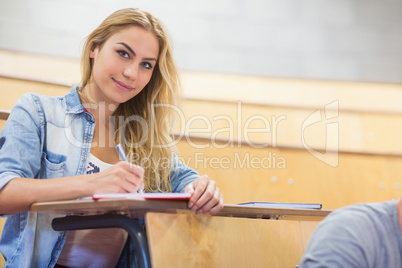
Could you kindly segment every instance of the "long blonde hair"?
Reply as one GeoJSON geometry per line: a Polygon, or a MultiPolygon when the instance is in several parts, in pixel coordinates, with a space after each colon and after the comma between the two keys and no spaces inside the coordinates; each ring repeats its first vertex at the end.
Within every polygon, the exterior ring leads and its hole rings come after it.
{"type": "Polygon", "coordinates": [[[84,47],[81,61],[82,73],[81,88],[85,87],[91,79],[92,74],[93,60],[89,56],[90,50],[97,46],[101,49],[102,45],[114,34],[128,26],[135,25],[153,33],[157,37],[159,44],[159,56],[150,81],[140,93],[125,103],[120,104],[114,114],[116,118],[121,118],[125,120],[123,125],[119,124],[120,120],[116,120],[115,142],[122,144],[131,161],[144,167],[146,191],[157,191],[168,192],[172,190],[169,177],[173,168],[171,160],[175,152],[174,141],[170,133],[174,119],[172,105],[178,105],[180,83],[176,67],[172,55],[172,50],[166,30],[159,20],[147,12],[132,8],[117,10],[104,20],[88,37],[84,47]]]}

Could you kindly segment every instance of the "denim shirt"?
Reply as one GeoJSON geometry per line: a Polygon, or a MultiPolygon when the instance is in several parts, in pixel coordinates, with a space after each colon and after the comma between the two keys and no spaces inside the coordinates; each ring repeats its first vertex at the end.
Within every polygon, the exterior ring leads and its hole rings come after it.
{"type": "MultiPolygon", "coordinates": [[[[11,180],[18,177],[38,179],[48,179],[73,176],[85,174],[95,125],[92,115],[83,110],[77,91],[78,87],[73,87],[70,93],[62,97],[44,96],[30,93],[23,96],[17,101],[0,135],[0,190],[11,180]]],[[[57,232],[52,229],[51,225],[52,219],[65,215],[28,212],[6,215],[7,218],[0,241],[0,250],[6,261],[5,267],[53,267],[56,263],[65,241],[68,232],[57,232]]],[[[199,177],[193,169],[176,160],[171,179],[172,192],[184,192],[184,187],[199,177]]],[[[118,264],[125,263],[121,259],[118,264]]]]}

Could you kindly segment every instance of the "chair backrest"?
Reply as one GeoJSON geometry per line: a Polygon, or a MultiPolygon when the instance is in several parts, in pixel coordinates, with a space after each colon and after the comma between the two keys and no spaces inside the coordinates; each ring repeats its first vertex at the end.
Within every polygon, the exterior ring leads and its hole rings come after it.
{"type": "Polygon", "coordinates": [[[4,110],[0,110],[0,120],[7,120],[9,116],[10,112],[11,111],[4,110]]]}

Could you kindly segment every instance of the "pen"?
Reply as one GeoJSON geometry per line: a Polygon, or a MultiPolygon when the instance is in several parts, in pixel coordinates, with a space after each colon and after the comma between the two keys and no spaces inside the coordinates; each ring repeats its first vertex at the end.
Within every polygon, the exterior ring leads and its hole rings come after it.
{"type": "MultiPolygon", "coordinates": [[[[130,163],[124,151],[122,146],[120,145],[122,144],[117,144],[115,147],[117,153],[120,159],[123,161],[130,163]]],[[[137,192],[139,193],[143,193],[143,189],[141,188],[142,187],[138,188],[137,192]]]]}

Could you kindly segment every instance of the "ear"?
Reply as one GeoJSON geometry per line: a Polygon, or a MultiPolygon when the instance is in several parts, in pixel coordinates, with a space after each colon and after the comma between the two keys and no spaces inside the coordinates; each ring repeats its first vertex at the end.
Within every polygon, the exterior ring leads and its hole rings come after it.
{"type": "Polygon", "coordinates": [[[98,47],[100,46],[94,44],[93,45],[89,53],[89,58],[95,58],[96,55],[98,51],[98,47]]]}

